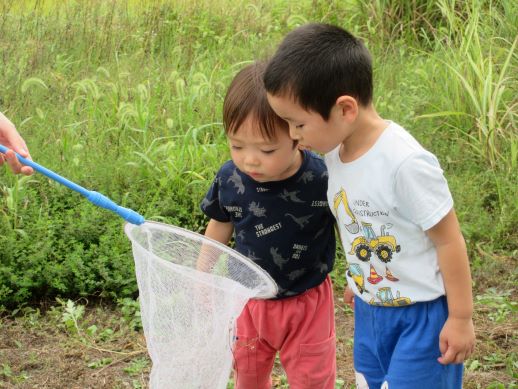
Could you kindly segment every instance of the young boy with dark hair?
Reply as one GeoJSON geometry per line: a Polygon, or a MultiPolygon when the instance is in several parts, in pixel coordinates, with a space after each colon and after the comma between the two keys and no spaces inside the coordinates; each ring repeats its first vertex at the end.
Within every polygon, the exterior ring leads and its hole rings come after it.
{"type": "Polygon", "coordinates": [[[228,89],[223,106],[223,121],[232,159],[222,165],[201,205],[202,211],[210,218],[205,235],[227,245],[233,233],[235,237],[235,249],[249,258],[269,273],[279,286],[279,294],[272,300],[250,300],[237,320],[234,353],[235,389],[268,389],[272,387],[271,372],[278,351],[291,389],[331,389],[335,388],[336,358],[333,289],[329,275],[334,265],[335,248],[334,219],[326,202],[327,173],[323,159],[312,152],[299,150],[296,142],[290,138],[287,124],[274,113],[268,103],[262,79],[266,65],[260,61],[245,67],[235,76],[228,89]]]}
{"type": "Polygon", "coordinates": [[[348,264],[347,276],[349,288],[344,295],[345,301],[353,305],[353,292],[355,315],[354,358],[357,386],[361,388],[462,388],[463,361],[473,352],[475,338],[472,320],[472,302],[471,279],[466,248],[453,206],[453,200],[436,156],[425,150],[403,127],[379,117],[372,102],[373,88],[371,56],[361,41],[339,27],[323,24],[308,24],[287,34],[268,66],[264,78],[269,103],[275,112],[289,124],[290,136],[303,147],[324,153],[329,175],[327,198],[336,219],[348,264]]]}

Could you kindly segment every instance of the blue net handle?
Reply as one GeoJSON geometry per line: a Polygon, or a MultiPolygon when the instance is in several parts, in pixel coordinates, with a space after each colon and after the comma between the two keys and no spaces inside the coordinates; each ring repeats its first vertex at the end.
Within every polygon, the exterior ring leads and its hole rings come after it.
{"type": "MultiPolygon", "coordinates": [[[[118,205],[110,199],[102,194],[97,192],[88,190],[81,186],[38,164],[15,153],[19,161],[23,164],[31,167],[36,171],[61,184],[79,193],[88,199],[92,203],[97,206],[107,209],[117,214],[129,223],[137,225],[143,224],[145,221],[144,217],[131,209],[125,208],[118,205]]],[[[9,149],[0,144],[0,152],[5,154],[9,149]]]]}

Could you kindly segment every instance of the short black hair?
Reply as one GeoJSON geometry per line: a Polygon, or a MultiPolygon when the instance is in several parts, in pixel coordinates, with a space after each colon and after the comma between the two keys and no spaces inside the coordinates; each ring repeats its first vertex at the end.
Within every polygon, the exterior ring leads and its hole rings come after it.
{"type": "Polygon", "coordinates": [[[304,25],[288,33],[278,48],[268,65],[263,78],[267,92],[275,96],[284,95],[290,96],[305,109],[317,112],[327,121],[332,107],[339,96],[346,95],[354,97],[360,105],[366,106],[371,102],[373,93],[372,60],[369,52],[362,41],[340,27],[318,23],[304,25]]]}

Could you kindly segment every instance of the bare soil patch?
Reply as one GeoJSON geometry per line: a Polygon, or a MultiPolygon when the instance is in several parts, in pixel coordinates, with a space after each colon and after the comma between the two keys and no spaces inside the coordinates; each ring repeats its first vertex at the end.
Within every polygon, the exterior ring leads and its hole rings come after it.
{"type": "MultiPolygon", "coordinates": [[[[51,309],[40,315],[34,308],[25,310],[16,317],[0,317],[0,388],[65,388],[69,389],[106,388],[146,388],[150,366],[142,332],[131,329],[116,308],[101,303],[87,304],[83,300],[75,303],[86,305],[86,311],[80,322],[81,333],[73,333],[62,325],[59,311],[51,309]],[[87,328],[96,325],[95,335],[89,335],[87,328]]],[[[512,359],[516,365],[518,346],[518,319],[514,313],[498,324],[494,319],[495,307],[484,304],[476,304],[475,321],[478,342],[476,352],[467,364],[468,368],[465,375],[465,389],[486,388],[491,384],[496,388],[517,388],[518,384],[509,365],[509,356],[515,355],[512,359]],[[503,386],[494,386],[497,382],[503,386]]],[[[336,303],[338,378],[344,381],[343,388],[351,388],[354,383],[352,353],[353,315],[344,305],[341,299],[342,292],[338,289],[335,294],[336,303]]],[[[276,365],[274,380],[276,388],[286,388],[280,367],[276,365]]]]}

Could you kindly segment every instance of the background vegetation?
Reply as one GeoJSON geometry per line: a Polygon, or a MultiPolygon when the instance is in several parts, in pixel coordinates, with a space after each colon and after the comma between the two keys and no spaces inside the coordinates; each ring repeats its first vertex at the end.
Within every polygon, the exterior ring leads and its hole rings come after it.
{"type": "MultiPolygon", "coordinates": [[[[362,0],[285,2],[280,0],[258,1],[116,1],[5,1],[0,2],[0,110],[10,117],[27,140],[35,161],[90,189],[94,189],[154,220],[159,220],[201,232],[206,222],[198,206],[219,164],[228,158],[221,123],[221,106],[226,87],[237,70],[254,59],[267,58],[288,31],[311,20],[337,24],[363,38],[375,58],[375,105],[382,116],[404,125],[422,143],[439,157],[453,193],[472,262],[477,309],[494,325],[511,322],[511,345],[516,346],[518,227],[518,37],[518,8],[513,0],[424,1],[362,0]]],[[[38,174],[20,178],[3,169],[0,174],[0,312],[13,317],[43,300],[84,298],[116,301],[126,310],[138,296],[130,245],[122,230],[121,219],[91,205],[80,196],[38,174]]],[[[506,385],[516,385],[517,348],[492,350],[487,339],[488,355],[470,362],[471,371],[503,371],[506,385]]],[[[339,264],[333,276],[338,289],[343,288],[343,264],[339,264]]]]}

